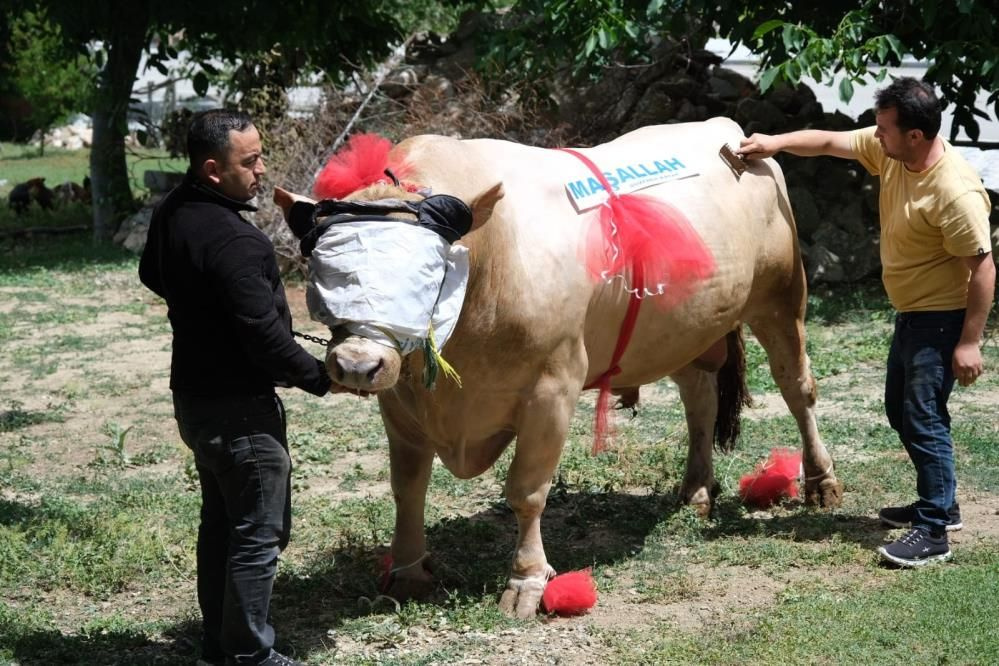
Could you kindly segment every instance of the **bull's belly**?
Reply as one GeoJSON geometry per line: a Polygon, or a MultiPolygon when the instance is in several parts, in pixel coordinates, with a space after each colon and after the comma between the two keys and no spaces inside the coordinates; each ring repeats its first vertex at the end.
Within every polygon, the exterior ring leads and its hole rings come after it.
{"type": "MultiPolygon", "coordinates": [[[[681,369],[709,350],[715,343],[740,324],[751,296],[750,280],[723,270],[686,302],[672,309],[664,309],[650,299],[643,301],[623,353],[617,363],[618,371],[610,378],[613,387],[638,386],[654,382],[681,369]]],[[[621,343],[623,323],[626,317],[627,299],[618,291],[612,291],[596,297],[585,327],[585,342],[588,359],[587,386],[611,369],[615,350],[621,343]]]]}

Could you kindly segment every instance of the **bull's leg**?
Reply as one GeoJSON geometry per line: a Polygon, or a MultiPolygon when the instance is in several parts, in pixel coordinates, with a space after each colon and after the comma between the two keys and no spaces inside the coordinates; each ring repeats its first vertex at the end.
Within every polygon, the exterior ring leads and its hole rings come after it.
{"type": "Polygon", "coordinates": [[[688,431],[688,458],[683,482],[680,489],[681,501],[693,507],[697,514],[706,519],[711,511],[714,484],[712,455],[714,428],[718,410],[717,389],[717,373],[699,369],[692,364],[669,376],[677,384],[684,407],[688,431]]]}
{"type": "Polygon", "coordinates": [[[842,499],[842,486],[835,476],[832,460],[820,437],[815,419],[816,386],[806,351],[803,318],[803,305],[799,316],[786,305],[757,319],[749,321],[750,326],[767,353],[772,374],[781,391],[784,400],[795,418],[803,443],[802,456],[805,478],[805,497],[807,503],[830,507],[840,506],[842,499]]]}
{"type": "Polygon", "coordinates": [[[519,421],[515,453],[509,470],[505,489],[506,499],[516,516],[518,524],[518,540],[515,548],[510,579],[500,601],[500,608],[505,614],[527,619],[535,615],[547,582],[555,573],[547,561],[541,536],[540,523],[553,475],[557,466],[580,390],[581,380],[573,382],[547,377],[539,382],[530,398],[524,403],[519,421]]]}
{"type": "Polygon", "coordinates": [[[390,481],[395,503],[395,528],[391,547],[392,565],[385,593],[400,601],[427,596],[432,590],[434,582],[426,562],[427,556],[425,530],[425,503],[435,450],[411,431],[404,437],[383,410],[383,419],[389,439],[390,465],[390,481]]]}

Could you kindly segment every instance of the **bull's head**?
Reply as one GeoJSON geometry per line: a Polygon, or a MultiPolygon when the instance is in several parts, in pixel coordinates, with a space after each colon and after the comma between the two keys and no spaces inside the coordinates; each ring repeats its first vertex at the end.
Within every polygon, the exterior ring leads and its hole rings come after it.
{"type": "Polygon", "coordinates": [[[461,236],[484,223],[503,194],[498,184],[473,199],[471,208],[454,197],[440,195],[428,197],[393,186],[379,185],[364,189],[346,199],[317,202],[275,187],[274,202],[280,206],[290,227],[302,240],[302,251],[310,259],[307,301],[312,318],[329,325],[332,335],[325,362],[331,378],[341,390],[374,394],[397,384],[404,357],[417,349],[423,353],[425,383],[432,386],[443,358],[437,352],[454,330],[461,307],[468,275],[467,248],[451,244],[461,236]]]}

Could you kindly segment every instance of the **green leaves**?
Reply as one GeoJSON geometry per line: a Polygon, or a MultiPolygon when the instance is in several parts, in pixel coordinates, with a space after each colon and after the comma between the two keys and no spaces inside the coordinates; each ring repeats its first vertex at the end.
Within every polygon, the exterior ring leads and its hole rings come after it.
{"type": "Polygon", "coordinates": [[[754,41],[758,40],[770,32],[784,25],[783,21],[772,19],[762,24],[755,29],[752,35],[754,41]]]}
{"type": "Polygon", "coordinates": [[[14,18],[11,24],[10,52],[13,60],[7,67],[0,68],[4,75],[9,71],[17,88],[31,104],[31,120],[44,131],[70,114],[87,108],[96,72],[83,55],[67,46],[63,39],[61,26],[50,20],[47,11],[43,8],[36,11],[28,11],[14,18]]]}
{"type": "Polygon", "coordinates": [[[854,88],[853,83],[850,78],[844,77],[840,82],[838,89],[840,99],[844,102],[848,102],[852,99],[854,92],[854,88]]]}
{"type": "Polygon", "coordinates": [[[209,83],[208,77],[204,71],[199,71],[193,76],[192,83],[195,91],[199,96],[203,96],[207,94],[209,83]]]}
{"type": "Polygon", "coordinates": [[[886,67],[898,67],[907,53],[928,63],[929,67],[923,78],[936,86],[941,96],[955,106],[954,133],[962,129],[973,140],[979,135],[978,119],[989,116],[976,107],[978,93],[992,90],[988,102],[999,117],[999,19],[999,15],[983,3],[961,0],[956,3],[939,0],[913,0],[902,9],[897,4],[868,0],[850,0],[841,4],[839,13],[808,4],[796,3],[779,7],[774,3],[760,1],[744,6],[740,22],[719,22],[721,36],[746,43],[767,66],[759,77],[761,90],[768,90],[779,78],[794,84],[804,72],[818,80],[832,82],[834,73],[839,73],[838,94],[845,102],[853,96],[855,88],[868,80],[883,81],[887,75],[886,67]],[[753,24],[753,16],[758,18],[751,30],[745,24],[753,24]]]}

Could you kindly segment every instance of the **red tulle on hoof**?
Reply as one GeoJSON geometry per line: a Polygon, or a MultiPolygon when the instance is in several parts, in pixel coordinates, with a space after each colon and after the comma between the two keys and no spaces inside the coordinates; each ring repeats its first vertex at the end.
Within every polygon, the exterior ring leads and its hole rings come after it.
{"type": "Polygon", "coordinates": [[[780,449],[774,448],[767,461],[757,466],[753,473],[747,474],[740,479],[739,488],[740,496],[744,502],[758,508],[767,508],[785,497],[793,498],[798,496],[798,482],[801,466],[801,453],[790,449],[780,449]]]}
{"type": "Polygon", "coordinates": [[[548,582],[542,597],[542,604],[547,613],[563,616],[571,616],[583,614],[595,605],[597,600],[596,586],[591,574],[591,569],[587,568],[583,570],[564,573],[555,577],[548,582]]]}

